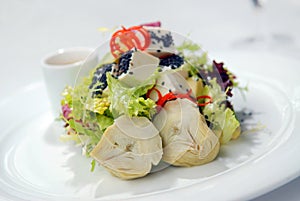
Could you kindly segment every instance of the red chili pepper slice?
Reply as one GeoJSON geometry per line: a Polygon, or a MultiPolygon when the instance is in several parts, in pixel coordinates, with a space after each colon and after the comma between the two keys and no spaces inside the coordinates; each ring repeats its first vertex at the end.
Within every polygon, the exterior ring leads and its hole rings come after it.
{"type": "Polygon", "coordinates": [[[133,48],[138,48],[136,49],[144,50],[148,48],[150,44],[151,39],[150,35],[146,29],[145,29],[141,26],[135,26],[128,28],[122,27],[122,29],[117,31],[113,34],[111,39],[110,42],[110,46],[112,55],[116,58],[121,54],[133,48]]]}
{"type": "Polygon", "coordinates": [[[212,97],[211,97],[207,95],[201,96],[196,97],[198,98],[194,98],[191,96],[192,90],[190,89],[187,93],[183,94],[185,93],[176,94],[172,92],[171,91],[163,96],[161,94],[159,90],[155,88],[155,86],[147,92],[146,97],[149,98],[151,93],[154,91],[156,92],[158,96],[158,100],[156,102],[157,106],[157,110],[160,111],[160,109],[164,106],[167,101],[175,100],[175,99],[179,98],[184,99],[182,98],[188,99],[196,104],[201,107],[209,104],[213,102],[212,97]],[[199,103],[197,102],[201,99],[209,99],[209,101],[204,103],[199,103]]]}
{"type": "Polygon", "coordinates": [[[157,101],[157,105],[161,106],[162,107],[164,106],[167,101],[169,101],[177,99],[176,95],[171,92],[170,92],[166,94],[162,97],[162,98],[157,101]]]}
{"type": "Polygon", "coordinates": [[[193,102],[197,102],[197,100],[191,96],[192,90],[190,89],[187,93],[183,94],[176,94],[176,97],[179,98],[183,99],[183,98],[191,100],[193,102]]]}
{"type": "Polygon", "coordinates": [[[212,97],[211,97],[207,95],[202,95],[204,96],[198,96],[197,99],[197,105],[200,106],[205,106],[213,102],[213,101],[212,97]],[[209,99],[209,101],[204,103],[198,103],[199,98],[200,99],[209,99]]]}
{"type": "Polygon", "coordinates": [[[152,91],[155,91],[156,92],[158,96],[158,100],[162,98],[162,96],[159,90],[154,87],[152,88],[147,92],[146,97],[149,98],[150,98],[150,93],[151,95],[152,91]]]}
{"type": "Polygon", "coordinates": [[[120,30],[113,34],[112,39],[111,37],[110,43],[111,51],[114,57],[117,58],[121,54],[135,47],[140,49],[140,45],[139,40],[135,34],[135,33],[132,32],[127,30],[128,29],[123,28],[123,30],[120,30]]]}
{"type": "Polygon", "coordinates": [[[148,48],[150,44],[151,40],[151,37],[148,31],[142,27],[140,26],[139,27],[135,27],[135,28],[130,30],[135,31],[136,31],[140,33],[143,37],[144,41],[143,47],[142,45],[139,49],[144,50],[148,48]]]}

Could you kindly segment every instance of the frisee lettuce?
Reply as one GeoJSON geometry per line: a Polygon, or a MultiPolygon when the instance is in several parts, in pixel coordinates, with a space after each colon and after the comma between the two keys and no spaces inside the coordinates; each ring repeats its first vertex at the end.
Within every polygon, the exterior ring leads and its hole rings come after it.
{"type": "Polygon", "coordinates": [[[180,52],[184,52],[187,51],[191,53],[193,53],[201,49],[201,48],[198,44],[193,42],[190,40],[186,40],[179,46],[177,46],[177,50],[180,52]]]}
{"type": "Polygon", "coordinates": [[[128,87],[122,84],[119,80],[114,78],[109,74],[107,72],[107,80],[109,92],[109,101],[111,102],[110,106],[110,110],[115,118],[119,116],[124,114],[131,117],[134,116],[144,116],[150,119],[156,112],[156,104],[153,100],[148,98],[144,98],[144,96],[148,91],[150,89],[155,85],[155,80],[157,76],[157,73],[155,73],[142,83],[135,87],[128,87]]]}
{"type": "Polygon", "coordinates": [[[113,124],[113,118],[109,110],[109,103],[107,97],[99,98],[92,98],[89,90],[89,86],[91,82],[91,76],[82,79],[74,88],[66,87],[62,94],[63,98],[61,102],[62,106],[67,105],[71,110],[71,119],[67,119],[62,117],[70,129],[71,128],[74,132],[76,134],[72,134],[72,137],[64,137],[60,138],[66,141],[67,140],[72,140],[76,142],[80,141],[84,148],[86,154],[88,157],[90,152],[93,148],[100,140],[106,128],[113,124]]]}
{"type": "Polygon", "coordinates": [[[73,92],[73,88],[70,86],[66,86],[61,95],[62,95],[63,98],[61,99],[61,103],[62,107],[64,105],[70,105],[68,106],[72,107],[73,92]]]}
{"type": "Polygon", "coordinates": [[[96,164],[96,160],[94,158],[91,162],[91,167],[90,171],[93,172],[95,170],[96,164]]]}
{"type": "Polygon", "coordinates": [[[208,59],[207,52],[204,52],[198,44],[194,43],[191,41],[184,41],[181,45],[177,47],[177,49],[184,57],[185,62],[182,68],[188,72],[190,76],[194,77],[195,78],[201,78],[198,73],[204,70],[208,70],[212,68],[212,65],[208,64],[208,59]]]}
{"type": "Polygon", "coordinates": [[[236,117],[234,112],[229,108],[226,108],[224,112],[224,118],[223,125],[221,125],[223,132],[221,136],[220,142],[224,144],[225,144],[230,141],[233,137],[234,134],[236,130],[240,125],[240,124],[236,117]]]}
{"type": "Polygon", "coordinates": [[[73,120],[75,119],[70,119],[69,122],[70,127],[74,129],[79,134],[86,135],[90,137],[90,141],[93,143],[98,143],[102,135],[102,131],[100,130],[95,126],[93,128],[89,125],[84,125],[82,122],[78,121],[73,120]]]}
{"type": "Polygon", "coordinates": [[[111,115],[97,115],[97,120],[99,128],[102,130],[103,133],[106,129],[106,128],[113,124],[114,120],[111,115]]]}
{"type": "Polygon", "coordinates": [[[219,85],[216,80],[217,79],[213,79],[209,81],[210,85],[205,85],[203,92],[202,91],[203,95],[207,95],[211,97],[212,97],[213,102],[210,104],[206,105],[203,109],[203,113],[206,117],[208,121],[212,123],[212,129],[215,130],[221,130],[222,132],[220,139],[221,144],[225,144],[230,141],[235,131],[240,125],[240,124],[236,117],[234,112],[230,108],[226,108],[224,104],[222,104],[226,99],[226,93],[222,91],[221,87],[219,85]]]}
{"type": "Polygon", "coordinates": [[[89,102],[86,103],[86,108],[89,110],[102,115],[102,113],[103,115],[108,108],[109,108],[110,102],[109,102],[107,97],[102,97],[104,98],[97,98],[89,99],[89,102]]]}

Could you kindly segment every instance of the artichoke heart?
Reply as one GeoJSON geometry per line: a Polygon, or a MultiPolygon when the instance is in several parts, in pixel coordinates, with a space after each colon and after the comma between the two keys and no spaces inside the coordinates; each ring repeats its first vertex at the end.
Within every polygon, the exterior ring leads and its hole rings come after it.
{"type": "Polygon", "coordinates": [[[157,165],[162,157],[162,141],[158,131],[152,123],[145,117],[133,117],[131,118],[124,115],[119,117],[115,120],[114,124],[107,128],[98,144],[92,151],[90,155],[96,160],[112,174],[123,179],[133,179],[145,176],[151,171],[152,165],[157,165]]]}
{"type": "Polygon", "coordinates": [[[200,112],[196,104],[187,99],[178,99],[167,102],[164,107],[154,118],[153,123],[160,132],[163,142],[163,160],[175,166],[192,166],[204,164],[214,160],[219,152],[220,144],[218,138],[207,125],[203,116],[200,112]]]}

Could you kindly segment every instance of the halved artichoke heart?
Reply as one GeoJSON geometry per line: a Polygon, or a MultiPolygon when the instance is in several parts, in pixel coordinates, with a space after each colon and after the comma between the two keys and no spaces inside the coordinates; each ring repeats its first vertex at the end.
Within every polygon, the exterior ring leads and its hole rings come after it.
{"type": "Polygon", "coordinates": [[[119,117],[115,120],[114,124],[107,128],[98,144],[92,151],[90,155],[95,159],[111,173],[114,175],[123,179],[132,179],[142,177],[149,173],[153,165],[157,165],[162,157],[162,141],[158,131],[152,123],[145,117],[133,117],[131,118],[124,115],[119,117]]]}
{"type": "Polygon", "coordinates": [[[203,116],[200,112],[196,104],[187,99],[178,99],[167,102],[164,107],[154,118],[153,123],[160,132],[163,142],[163,160],[175,166],[192,166],[204,164],[214,160],[219,152],[220,144],[218,138],[207,125],[203,116]]]}

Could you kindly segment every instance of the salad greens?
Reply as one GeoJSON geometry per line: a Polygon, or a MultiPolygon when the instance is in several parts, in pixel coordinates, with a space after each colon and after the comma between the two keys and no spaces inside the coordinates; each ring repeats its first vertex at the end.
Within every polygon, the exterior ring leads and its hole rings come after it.
{"type": "MultiPolygon", "coordinates": [[[[205,116],[207,121],[211,124],[214,131],[221,131],[220,143],[224,144],[228,143],[233,137],[234,132],[239,128],[240,124],[235,114],[233,107],[228,99],[232,96],[231,92],[233,88],[237,88],[240,86],[235,80],[236,77],[226,68],[223,65],[223,63],[218,63],[214,61],[212,63],[208,62],[207,52],[196,53],[200,50],[200,46],[190,41],[187,41],[177,48],[178,51],[185,52],[185,60],[186,62],[183,67],[189,72],[190,76],[203,80],[204,88],[201,95],[206,95],[211,97],[213,101],[212,103],[207,105],[202,108],[202,112],[205,116]]],[[[244,88],[238,88],[243,90],[244,88]]]]}
{"type": "Polygon", "coordinates": [[[200,72],[206,69],[210,69],[212,68],[211,64],[208,63],[208,57],[206,52],[201,52],[201,49],[199,45],[194,43],[190,41],[184,41],[183,44],[178,47],[176,49],[184,55],[185,62],[182,68],[187,71],[188,71],[190,76],[195,78],[199,78],[199,72],[200,72]]]}
{"type": "Polygon", "coordinates": [[[232,109],[228,108],[225,104],[223,104],[226,100],[226,93],[222,91],[216,80],[216,78],[213,79],[209,81],[210,85],[206,85],[203,90],[203,95],[208,95],[212,97],[213,101],[212,103],[205,106],[202,111],[205,116],[207,119],[212,125],[212,129],[215,130],[221,130],[222,132],[221,139],[220,137],[220,142],[224,144],[230,141],[235,131],[240,125],[239,121],[236,118],[235,114],[232,109]]]}
{"type": "Polygon", "coordinates": [[[82,82],[73,88],[69,86],[66,87],[62,94],[63,98],[61,102],[63,111],[62,118],[65,122],[67,131],[69,137],[65,136],[61,138],[64,142],[65,141],[71,140],[77,143],[81,142],[83,145],[83,149],[87,156],[93,148],[99,141],[103,133],[107,127],[113,124],[113,118],[108,109],[110,104],[108,101],[107,97],[93,99],[90,95],[90,92],[88,87],[90,84],[90,77],[86,77],[88,78],[83,78],[82,82]]]}
{"type": "Polygon", "coordinates": [[[151,99],[142,97],[155,85],[156,76],[157,77],[159,73],[155,73],[142,83],[136,87],[127,87],[123,85],[118,80],[114,78],[109,74],[107,74],[108,87],[110,96],[109,95],[109,99],[111,103],[110,107],[110,111],[112,111],[114,117],[117,117],[123,114],[130,116],[130,117],[135,116],[144,116],[150,119],[155,114],[156,110],[155,108],[156,106],[155,102],[151,99]]]}
{"type": "MultiPolygon", "coordinates": [[[[63,98],[61,101],[62,109],[61,119],[65,122],[65,126],[67,135],[62,135],[61,140],[66,141],[72,141],[83,146],[84,153],[89,157],[92,150],[97,145],[106,129],[114,123],[114,119],[122,115],[126,115],[130,117],[139,116],[146,117],[150,120],[158,112],[156,102],[147,96],[147,92],[154,87],[158,78],[161,74],[158,66],[157,71],[147,79],[135,87],[129,87],[124,85],[115,77],[110,73],[106,72],[106,80],[107,88],[96,97],[92,95],[94,90],[99,90],[99,85],[104,83],[99,83],[90,88],[95,70],[88,76],[83,78],[74,88],[67,86],[62,94],[63,98]]],[[[227,143],[233,138],[234,132],[241,126],[236,117],[233,107],[230,102],[230,98],[232,95],[232,89],[240,86],[235,80],[236,77],[225,68],[222,63],[210,62],[206,52],[202,52],[200,46],[190,41],[185,41],[183,44],[177,47],[178,54],[184,58],[184,63],[180,69],[188,72],[188,76],[196,79],[194,80],[202,80],[204,86],[201,95],[211,97],[212,102],[204,106],[199,106],[199,110],[204,116],[211,129],[216,132],[220,131],[221,135],[219,140],[223,144],[227,143]]],[[[104,60],[111,60],[111,55],[109,54],[104,56],[104,60]]],[[[92,167],[91,170],[94,170],[96,162],[93,159],[91,163],[92,167]]],[[[98,66],[97,69],[102,68],[98,66]]]]}
{"type": "Polygon", "coordinates": [[[84,151],[88,157],[89,154],[99,141],[106,128],[113,124],[115,118],[123,114],[130,116],[144,116],[150,119],[156,112],[156,104],[152,99],[143,97],[154,85],[159,72],[156,72],[146,80],[138,86],[130,88],[121,84],[118,80],[114,78],[109,74],[107,74],[108,94],[103,94],[103,97],[92,97],[89,87],[92,79],[91,76],[83,78],[81,82],[73,88],[68,85],[62,93],[63,98],[61,102],[63,113],[61,117],[66,123],[66,128],[69,135],[63,135],[61,138],[62,141],[74,141],[78,143],[82,142],[84,151]]]}

